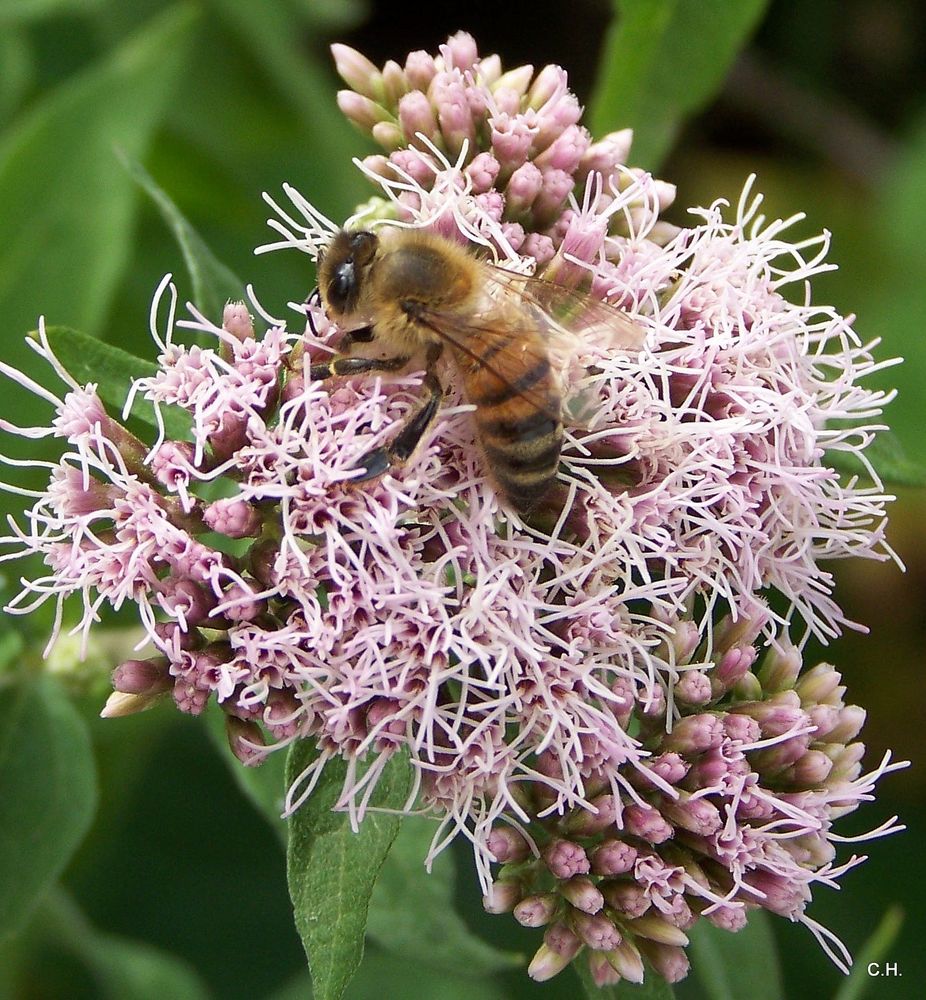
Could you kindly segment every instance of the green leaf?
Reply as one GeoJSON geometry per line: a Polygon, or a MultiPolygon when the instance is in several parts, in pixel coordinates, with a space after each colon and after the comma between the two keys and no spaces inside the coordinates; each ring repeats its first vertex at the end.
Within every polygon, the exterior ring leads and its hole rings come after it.
{"type": "Polygon", "coordinates": [[[220,322],[224,305],[229,300],[239,301],[245,299],[245,287],[243,282],[225,265],[217,259],[201,237],[189,223],[169,197],[138,162],[126,155],[120,155],[126,168],[138,184],[151,197],[181,248],[193,288],[192,301],[203,314],[215,322],[220,322]]]}
{"type": "Polygon", "coordinates": [[[127,258],[135,199],[131,182],[120,169],[112,148],[116,142],[134,158],[142,153],[158,123],[185,58],[193,14],[190,7],[174,7],[152,21],[100,64],[69,80],[29,110],[8,133],[0,148],[0,306],[9,335],[32,328],[40,309],[55,323],[64,319],[83,330],[99,327],[127,258]],[[23,289],[37,287],[41,288],[37,299],[23,294],[23,289]]]}
{"type": "Polygon", "coordinates": [[[623,981],[614,986],[598,987],[594,982],[584,957],[581,955],[573,962],[572,966],[582,985],[583,992],[587,1000],[674,1000],[675,995],[671,986],[648,966],[646,967],[644,983],[638,985],[623,981]]]}
{"type": "Polygon", "coordinates": [[[166,997],[172,1000],[207,1000],[209,993],[202,981],[186,961],[145,943],[98,931],[87,919],[71,897],[59,888],[52,891],[41,909],[36,930],[51,945],[65,948],[92,972],[99,988],[98,996],[107,1000],[161,1000],[166,997]]]}
{"type": "Polygon", "coordinates": [[[227,765],[233,779],[248,800],[267,821],[285,844],[287,828],[281,817],[286,789],[286,755],[280,751],[270,754],[259,767],[245,767],[234,755],[228,746],[225,728],[225,713],[216,705],[211,703],[205,714],[207,731],[220,756],[227,765]]]}
{"type": "Polygon", "coordinates": [[[595,136],[626,127],[634,128],[633,163],[653,170],[669,149],[685,117],[705,106],[719,89],[729,67],[764,13],[768,0],[614,0],[618,15],[611,27],[601,57],[600,75],[587,119],[595,136]]]}
{"type": "MultiPolygon", "coordinates": [[[[311,795],[290,820],[287,871],[290,894],[294,908],[296,925],[308,957],[315,1000],[339,1000],[360,963],[370,899],[376,879],[400,827],[399,816],[369,812],[355,834],[346,813],[331,811],[340,795],[348,763],[337,757],[326,764],[322,777],[311,795]]],[[[386,766],[378,782],[376,805],[387,808],[401,808],[408,792],[410,775],[407,758],[397,755],[386,766]]],[[[293,783],[317,755],[310,741],[302,740],[291,748],[287,764],[287,784],[293,783]]]]}
{"type": "Polygon", "coordinates": [[[877,980],[868,971],[870,963],[879,963],[889,956],[889,952],[898,936],[904,921],[904,914],[899,907],[894,906],[888,909],[874,932],[866,942],[853,962],[851,973],[843,982],[834,996],[834,1000],[860,1000],[870,990],[877,980]]]}
{"type": "Polygon", "coordinates": [[[89,737],[84,723],[56,683],[45,675],[0,690],[0,716],[4,721],[0,743],[0,938],[16,932],[28,919],[42,895],[59,876],[83,838],[93,819],[97,798],[96,776],[89,737]]]}
{"type": "MultiPolygon", "coordinates": [[[[889,432],[879,432],[872,442],[865,450],[865,454],[882,481],[889,486],[904,486],[921,487],[926,485],[926,466],[908,457],[897,437],[889,432]]],[[[867,466],[852,452],[830,450],[825,453],[823,462],[830,465],[838,471],[850,475],[858,475],[866,479],[871,479],[867,466]]]]}
{"type": "MultiPolygon", "coordinates": [[[[76,381],[81,384],[92,382],[98,386],[98,394],[113,416],[119,418],[133,380],[154,375],[158,369],[154,363],[134,356],[123,350],[66,327],[49,327],[46,331],[53,353],[76,381]]],[[[190,425],[188,416],[176,407],[164,406],[161,411],[168,437],[182,438],[187,435],[190,425]]],[[[153,427],[157,427],[153,405],[136,395],[131,415],[153,427]]]]}
{"type": "Polygon", "coordinates": [[[705,920],[698,921],[689,932],[692,968],[709,1000],[781,1000],[784,996],[781,974],[777,953],[768,915],[759,909],[750,913],[747,926],[735,934],[715,927],[705,920]],[[746,979],[742,973],[745,967],[751,971],[746,979]]]}
{"type": "Polygon", "coordinates": [[[429,874],[423,865],[435,830],[434,824],[421,817],[410,817],[405,820],[378,878],[370,907],[367,930],[370,938],[391,954],[433,967],[467,976],[479,976],[526,963],[523,956],[501,952],[473,935],[454,910],[454,892],[455,870],[452,853],[447,849],[436,859],[429,874]]]}

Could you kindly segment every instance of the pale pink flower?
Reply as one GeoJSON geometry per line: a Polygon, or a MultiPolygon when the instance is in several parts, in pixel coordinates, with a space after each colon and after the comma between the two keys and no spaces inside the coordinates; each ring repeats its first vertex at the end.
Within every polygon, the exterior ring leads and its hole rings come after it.
{"type": "MultiPolygon", "coordinates": [[[[446,403],[410,460],[373,481],[355,482],[360,459],[388,441],[421,396],[421,371],[312,383],[305,365],[334,355],[341,333],[314,303],[297,306],[296,328],[261,313],[268,330],[259,337],[244,303],[227,306],[220,326],[193,310],[178,322],[175,291],[165,278],[151,311],[160,370],[132,387],[156,408],[158,431],[143,444],[105,411],[93,388],[74,384],[41,336],[37,348],[66,386],[62,399],[5,365],[2,371],[46,399],[56,411],[49,428],[4,428],[32,437],[56,434],[68,449],[6,542],[6,558],[38,553],[50,571],[24,585],[7,610],[20,614],[54,600],[80,593],[84,610],[75,630],[86,634],[104,607],[135,603],[153,650],[118,667],[108,714],[126,714],[168,688],[182,711],[198,714],[212,697],[225,708],[231,749],[247,765],[299,737],[313,740],[321,752],[288,792],[287,810],[299,808],[334,755],[349,762],[338,805],[360,823],[386,763],[399,750],[408,754],[415,781],[406,806],[438,819],[431,857],[459,832],[471,840],[488,905],[547,931],[530,973],[548,979],[585,949],[595,981],[642,980],[643,957],[670,980],[687,971],[684,929],[700,915],[734,931],[747,907],[761,905],[820,930],[804,912],[813,884],[831,883],[848,867],[832,860],[830,821],[868,796],[889,761],[863,777],[854,740],[864,714],[844,704],[829,666],[798,675],[805,638],[830,639],[850,624],[833,598],[830,559],[892,557],[884,539],[886,493],[865,455],[891,394],[864,387],[863,380],[883,366],[835,310],[812,303],[808,282],[827,268],[828,237],[789,243],[788,221],[764,221],[749,182],[733,212],[720,200],[679,230],[660,219],[675,189],[625,164],[631,136],[623,131],[592,144],[560,68],[509,70],[460,33],[435,56],[418,53],[379,69],[343,45],[334,53],[347,84],[340,107],[389,151],[361,165],[382,194],[346,225],[429,227],[517,271],[590,291],[622,308],[648,335],[641,353],[616,355],[605,331],[589,329],[578,348],[556,359],[565,383],[561,514],[526,522],[506,509],[485,474],[468,405],[446,369],[446,403]],[[494,862],[532,865],[545,883],[493,893],[494,862]],[[849,452],[870,471],[870,483],[838,474],[827,456],[849,452]],[[190,432],[182,441],[167,436],[166,407],[186,413],[190,432]],[[809,289],[794,304],[781,293],[790,282],[809,289]],[[176,330],[196,330],[200,346],[186,346],[176,330]],[[759,681],[756,646],[770,649],[759,681]]],[[[318,256],[338,227],[288,185],[289,210],[274,203],[276,244],[318,256]]]]}

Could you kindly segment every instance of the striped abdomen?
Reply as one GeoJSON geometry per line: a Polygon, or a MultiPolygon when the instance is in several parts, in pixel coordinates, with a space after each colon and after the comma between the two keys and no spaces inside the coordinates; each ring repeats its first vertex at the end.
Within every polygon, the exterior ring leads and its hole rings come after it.
{"type": "Polygon", "coordinates": [[[561,451],[563,432],[560,416],[560,395],[546,351],[537,331],[521,329],[473,336],[466,342],[473,354],[466,357],[455,351],[467,400],[477,406],[474,416],[480,442],[496,485],[518,512],[527,513],[542,499],[555,478],[561,451]]]}

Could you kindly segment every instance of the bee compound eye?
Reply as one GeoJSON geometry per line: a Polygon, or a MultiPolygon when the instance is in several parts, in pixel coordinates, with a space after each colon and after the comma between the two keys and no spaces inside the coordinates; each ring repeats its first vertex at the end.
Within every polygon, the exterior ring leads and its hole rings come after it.
{"type": "Polygon", "coordinates": [[[352,262],[348,261],[340,265],[335,272],[333,284],[333,293],[340,299],[346,299],[349,295],[354,285],[354,266],[352,262]]]}
{"type": "Polygon", "coordinates": [[[350,247],[354,261],[358,264],[362,265],[372,258],[378,244],[378,238],[371,232],[363,230],[351,234],[350,240],[350,247]]]}

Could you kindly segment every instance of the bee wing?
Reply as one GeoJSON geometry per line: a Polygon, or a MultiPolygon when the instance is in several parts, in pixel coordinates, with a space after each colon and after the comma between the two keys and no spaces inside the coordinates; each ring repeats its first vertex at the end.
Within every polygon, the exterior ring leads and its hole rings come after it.
{"type": "Polygon", "coordinates": [[[503,299],[489,294],[478,311],[465,315],[433,309],[419,310],[415,319],[427,327],[469,364],[485,371],[540,412],[549,414],[549,398],[546,392],[535,391],[524,385],[522,375],[536,366],[550,360],[545,338],[535,336],[543,319],[527,306],[509,296],[506,288],[503,299]],[[516,337],[519,328],[532,335],[516,337]],[[516,350],[511,349],[512,339],[517,341],[516,350]]]}
{"type": "Polygon", "coordinates": [[[496,266],[486,265],[489,280],[504,288],[507,294],[514,295],[541,312],[550,337],[566,340],[594,341],[611,350],[635,353],[642,349],[646,336],[646,329],[625,311],[588,293],[565,287],[544,279],[520,274],[496,266]]]}
{"type": "Polygon", "coordinates": [[[590,429],[600,409],[598,393],[594,386],[577,387],[578,371],[589,372],[591,365],[580,361],[583,354],[634,355],[642,350],[646,337],[646,328],[623,310],[590,294],[556,284],[545,279],[528,276],[486,264],[490,280],[506,296],[517,299],[539,317],[543,328],[549,357],[559,371],[562,388],[562,419],[568,427],[590,429]]]}
{"type": "MultiPolygon", "coordinates": [[[[434,309],[421,311],[416,318],[457,352],[485,370],[539,411],[546,413],[549,408],[549,396],[523,387],[522,374],[544,360],[552,362],[557,379],[563,382],[569,361],[583,344],[602,348],[609,352],[634,353],[643,347],[646,330],[622,310],[593,296],[540,279],[519,274],[485,263],[480,263],[486,293],[480,308],[466,315],[434,309]],[[517,352],[509,349],[512,333],[520,327],[531,334],[519,340],[517,352]]],[[[573,425],[586,424],[594,412],[594,404],[577,398],[568,399],[567,387],[563,386],[564,417],[573,425]]]]}

